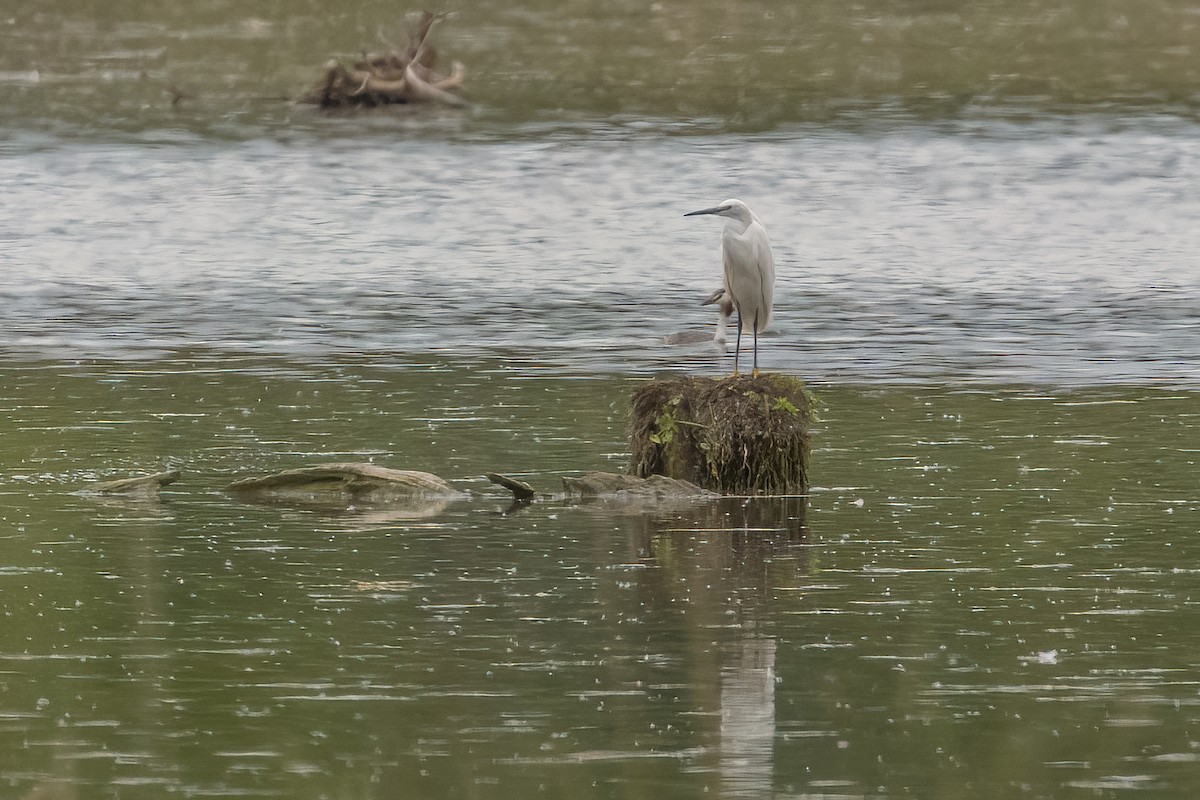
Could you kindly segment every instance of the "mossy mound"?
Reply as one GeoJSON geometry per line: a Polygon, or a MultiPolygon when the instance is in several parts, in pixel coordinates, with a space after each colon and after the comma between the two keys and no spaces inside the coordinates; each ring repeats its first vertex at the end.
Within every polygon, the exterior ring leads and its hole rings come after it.
{"type": "Polygon", "coordinates": [[[662,475],[688,481],[723,494],[797,494],[807,491],[808,474],[810,403],[803,381],[786,375],[764,374],[757,377],[742,375],[719,380],[687,376],[653,381],[634,393],[631,438],[631,473],[638,476],[662,475]]]}

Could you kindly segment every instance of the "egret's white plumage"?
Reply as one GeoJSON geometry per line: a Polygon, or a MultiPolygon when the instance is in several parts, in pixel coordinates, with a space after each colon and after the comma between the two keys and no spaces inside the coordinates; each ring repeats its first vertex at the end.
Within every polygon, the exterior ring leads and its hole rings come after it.
{"type": "MultiPolygon", "coordinates": [[[[770,243],[765,228],[759,219],[745,203],[736,199],[729,199],[717,206],[689,213],[684,216],[713,215],[724,217],[726,221],[722,236],[722,249],[724,272],[724,288],[738,316],[738,342],[735,350],[734,373],[737,375],[741,333],[746,331],[754,336],[754,363],[753,374],[758,375],[757,356],[757,335],[768,327],[772,314],[774,279],[774,263],[770,243]]],[[[715,295],[710,302],[716,302],[715,295]]]]}

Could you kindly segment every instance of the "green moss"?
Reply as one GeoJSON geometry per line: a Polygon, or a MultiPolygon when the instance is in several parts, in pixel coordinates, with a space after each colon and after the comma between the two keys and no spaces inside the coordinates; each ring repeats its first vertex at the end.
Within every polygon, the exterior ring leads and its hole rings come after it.
{"type": "Polygon", "coordinates": [[[678,421],[674,413],[682,401],[682,396],[675,396],[654,422],[653,432],[649,434],[650,442],[661,445],[669,445],[674,441],[678,426],[678,421]]]}
{"type": "Polygon", "coordinates": [[[776,397],[772,407],[772,411],[789,414],[794,417],[799,416],[799,409],[789,400],[785,397],[776,397]]]}

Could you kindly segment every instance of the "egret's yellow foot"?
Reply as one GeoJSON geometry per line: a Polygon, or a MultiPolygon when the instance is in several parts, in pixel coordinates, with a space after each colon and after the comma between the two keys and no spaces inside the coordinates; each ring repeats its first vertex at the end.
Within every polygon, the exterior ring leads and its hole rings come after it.
{"type": "Polygon", "coordinates": [[[760,372],[758,368],[754,368],[752,371],[752,377],[754,378],[758,378],[760,374],[760,372]]]}

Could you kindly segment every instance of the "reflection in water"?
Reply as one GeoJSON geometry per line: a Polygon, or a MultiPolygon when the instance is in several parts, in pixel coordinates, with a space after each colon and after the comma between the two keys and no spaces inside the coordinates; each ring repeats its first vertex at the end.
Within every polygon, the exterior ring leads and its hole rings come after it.
{"type": "Polygon", "coordinates": [[[658,561],[669,581],[681,586],[688,586],[702,579],[724,587],[737,594],[737,613],[751,619],[757,605],[768,601],[773,588],[790,583],[793,576],[806,572],[808,559],[805,524],[808,499],[805,495],[784,497],[723,498],[671,516],[647,514],[639,520],[640,528],[636,536],[639,551],[658,561]]]}
{"type": "Polygon", "coordinates": [[[305,502],[278,496],[253,498],[239,497],[237,501],[261,506],[312,512],[328,518],[342,527],[352,530],[435,518],[444,513],[456,502],[462,502],[452,498],[419,496],[395,502],[357,505],[337,505],[326,502],[305,502]]]}
{"type": "Polygon", "coordinates": [[[715,734],[717,771],[721,778],[722,796],[733,798],[769,796],[774,782],[776,639],[763,630],[775,588],[790,586],[807,570],[806,516],[807,496],[776,498],[728,498],[709,503],[673,519],[645,516],[640,548],[663,568],[655,572],[661,575],[668,593],[676,593],[675,599],[700,608],[696,617],[722,627],[729,624],[723,620],[731,615],[739,632],[721,649],[719,659],[697,662],[693,675],[694,683],[717,688],[714,699],[719,727],[715,734]],[[712,667],[716,675],[696,675],[702,665],[712,667]]]}
{"type": "Polygon", "coordinates": [[[733,642],[730,663],[723,667],[721,678],[720,772],[725,796],[743,798],[769,796],[773,781],[775,725],[775,675],[776,643],[773,637],[761,635],[750,626],[741,638],[733,642]]]}
{"type": "Polygon", "coordinates": [[[77,494],[77,496],[84,498],[91,504],[127,514],[135,513],[141,516],[166,518],[172,515],[173,511],[169,503],[157,494],[110,495],[98,494],[77,494]]]}

